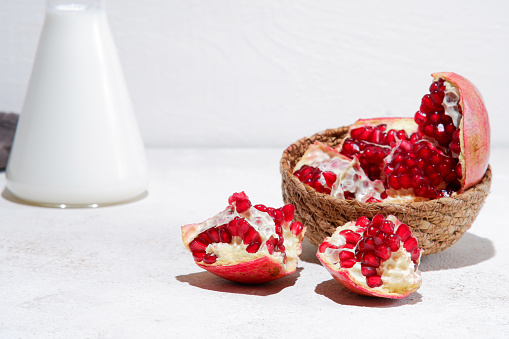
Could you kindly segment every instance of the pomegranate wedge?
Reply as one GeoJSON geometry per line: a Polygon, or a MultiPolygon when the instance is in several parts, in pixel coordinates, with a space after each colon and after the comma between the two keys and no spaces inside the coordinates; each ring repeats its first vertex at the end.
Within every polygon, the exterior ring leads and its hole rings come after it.
{"type": "Polygon", "coordinates": [[[261,205],[252,206],[250,201],[245,192],[233,194],[228,200],[229,204],[226,209],[215,216],[201,223],[182,226],[182,238],[185,246],[192,254],[195,261],[198,266],[218,276],[232,281],[249,284],[262,283],[280,278],[296,271],[299,256],[302,251],[302,241],[305,230],[301,222],[293,221],[294,213],[294,206],[289,204],[277,209],[261,205]]]}

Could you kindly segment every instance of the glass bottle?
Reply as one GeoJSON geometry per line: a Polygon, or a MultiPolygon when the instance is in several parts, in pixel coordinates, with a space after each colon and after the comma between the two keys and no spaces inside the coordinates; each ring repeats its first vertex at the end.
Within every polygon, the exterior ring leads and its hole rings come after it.
{"type": "Polygon", "coordinates": [[[45,19],[37,50],[36,56],[6,171],[6,189],[17,198],[32,204],[61,207],[93,207],[130,201],[146,194],[148,172],[143,145],[115,46],[109,27],[102,0],[47,0],[45,19]]]}

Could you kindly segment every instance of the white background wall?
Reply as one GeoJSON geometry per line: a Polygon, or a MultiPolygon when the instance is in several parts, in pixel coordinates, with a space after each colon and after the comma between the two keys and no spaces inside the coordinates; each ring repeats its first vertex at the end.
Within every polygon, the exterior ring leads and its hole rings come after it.
{"type": "MultiPolygon", "coordinates": [[[[324,129],[348,125],[360,117],[414,115],[431,81],[430,72],[454,71],[470,79],[482,92],[490,114],[493,146],[509,146],[507,98],[509,93],[509,2],[502,0],[429,1],[259,0],[244,1],[238,0],[107,0],[109,19],[146,146],[269,146],[284,147],[299,138],[324,129]]],[[[0,110],[20,112],[44,16],[44,0],[0,0],[0,110]]]]}

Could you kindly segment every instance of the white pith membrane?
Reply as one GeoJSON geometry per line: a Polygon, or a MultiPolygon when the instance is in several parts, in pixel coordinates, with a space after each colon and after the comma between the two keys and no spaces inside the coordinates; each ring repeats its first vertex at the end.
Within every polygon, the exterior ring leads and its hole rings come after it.
{"type": "MultiPolygon", "coordinates": [[[[349,277],[355,284],[363,287],[366,289],[383,294],[391,293],[398,294],[404,294],[415,289],[422,284],[421,274],[411,259],[411,254],[405,250],[401,241],[400,248],[396,251],[391,253],[391,257],[386,260],[381,260],[380,268],[377,268],[377,274],[381,276],[383,284],[378,287],[369,287],[366,282],[366,277],[361,274],[361,263],[357,262],[352,268],[342,268],[339,258],[340,251],[348,251],[354,253],[358,245],[356,245],[353,249],[343,248],[336,249],[328,247],[323,253],[318,254],[333,270],[348,272],[349,277]]],[[[357,231],[360,227],[353,221],[337,228],[332,235],[324,240],[332,245],[341,246],[347,243],[345,237],[339,233],[345,230],[357,231]]],[[[392,221],[395,225],[395,232],[399,226],[396,217],[389,215],[386,219],[392,221]]],[[[420,263],[420,256],[417,262],[420,263]]]]}
{"type": "Polygon", "coordinates": [[[285,271],[291,271],[296,269],[298,258],[300,254],[299,237],[294,235],[290,230],[289,225],[292,223],[283,221],[281,224],[283,232],[284,243],[286,255],[286,261],[283,252],[274,251],[271,255],[267,248],[266,242],[271,236],[278,239],[275,222],[268,213],[260,211],[252,206],[246,211],[239,214],[236,210],[234,202],[224,210],[211,218],[201,223],[193,225],[183,236],[185,245],[189,250],[189,244],[203,232],[215,227],[227,224],[236,217],[243,218],[259,233],[261,240],[261,245],[258,251],[254,253],[249,253],[245,250],[249,244],[244,244],[242,238],[238,236],[233,236],[231,243],[213,243],[208,245],[205,250],[207,254],[213,254],[217,256],[217,260],[213,264],[199,263],[206,266],[219,266],[232,265],[252,261],[265,256],[270,256],[282,265],[285,271]]]}
{"type": "MultiPolygon", "coordinates": [[[[331,196],[345,199],[344,192],[349,192],[354,194],[356,200],[365,202],[370,198],[381,200],[380,194],[385,191],[383,182],[379,180],[371,181],[360,166],[358,159],[350,159],[323,143],[317,141],[314,144],[310,145],[302,157],[293,170],[293,174],[303,166],[306,165],[318,168],[323,172],[333,172],[337,177],[335,182],[331,188],[331,196]]],[[[324,187],[328,186],[322,173],[320,177],[319,181],[324,187]]]]}

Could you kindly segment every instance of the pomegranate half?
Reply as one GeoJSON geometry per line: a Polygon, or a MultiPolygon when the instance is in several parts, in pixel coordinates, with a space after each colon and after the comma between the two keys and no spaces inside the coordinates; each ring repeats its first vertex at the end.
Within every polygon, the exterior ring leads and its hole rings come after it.
{"type": "Polygon", "coordinates": [[[293,220],[295,209],[293,205],[289,204],[277,209],[260,205],[252,206],[245,192],[233,194],[228,200],[229,204],[226,209],[215,216],[201,223],[182,226],[182,238],[185,246],[192,254],[195,261],[198,266],[220,277],[240,283],[253,284],[266,282],[280,278],[296,271],[298,259],[302,251],[302,241],[305,231],[302,223],[293,220]]]}
{"type": "Polygon", "coordinates": [[[317,256],[320,261],[336,280],[353,292],[364,295],[396,299],[404,298],[417,290],[422,284],[421,274],[418,269],[422,252],[418,245],[418,241],[412,234],[408,225],[401,223],[393,214],[386,217],[378,213],[371,220],[364,216],[337,228],[335,232],[321,243],[318,248],[317,256]]]}

